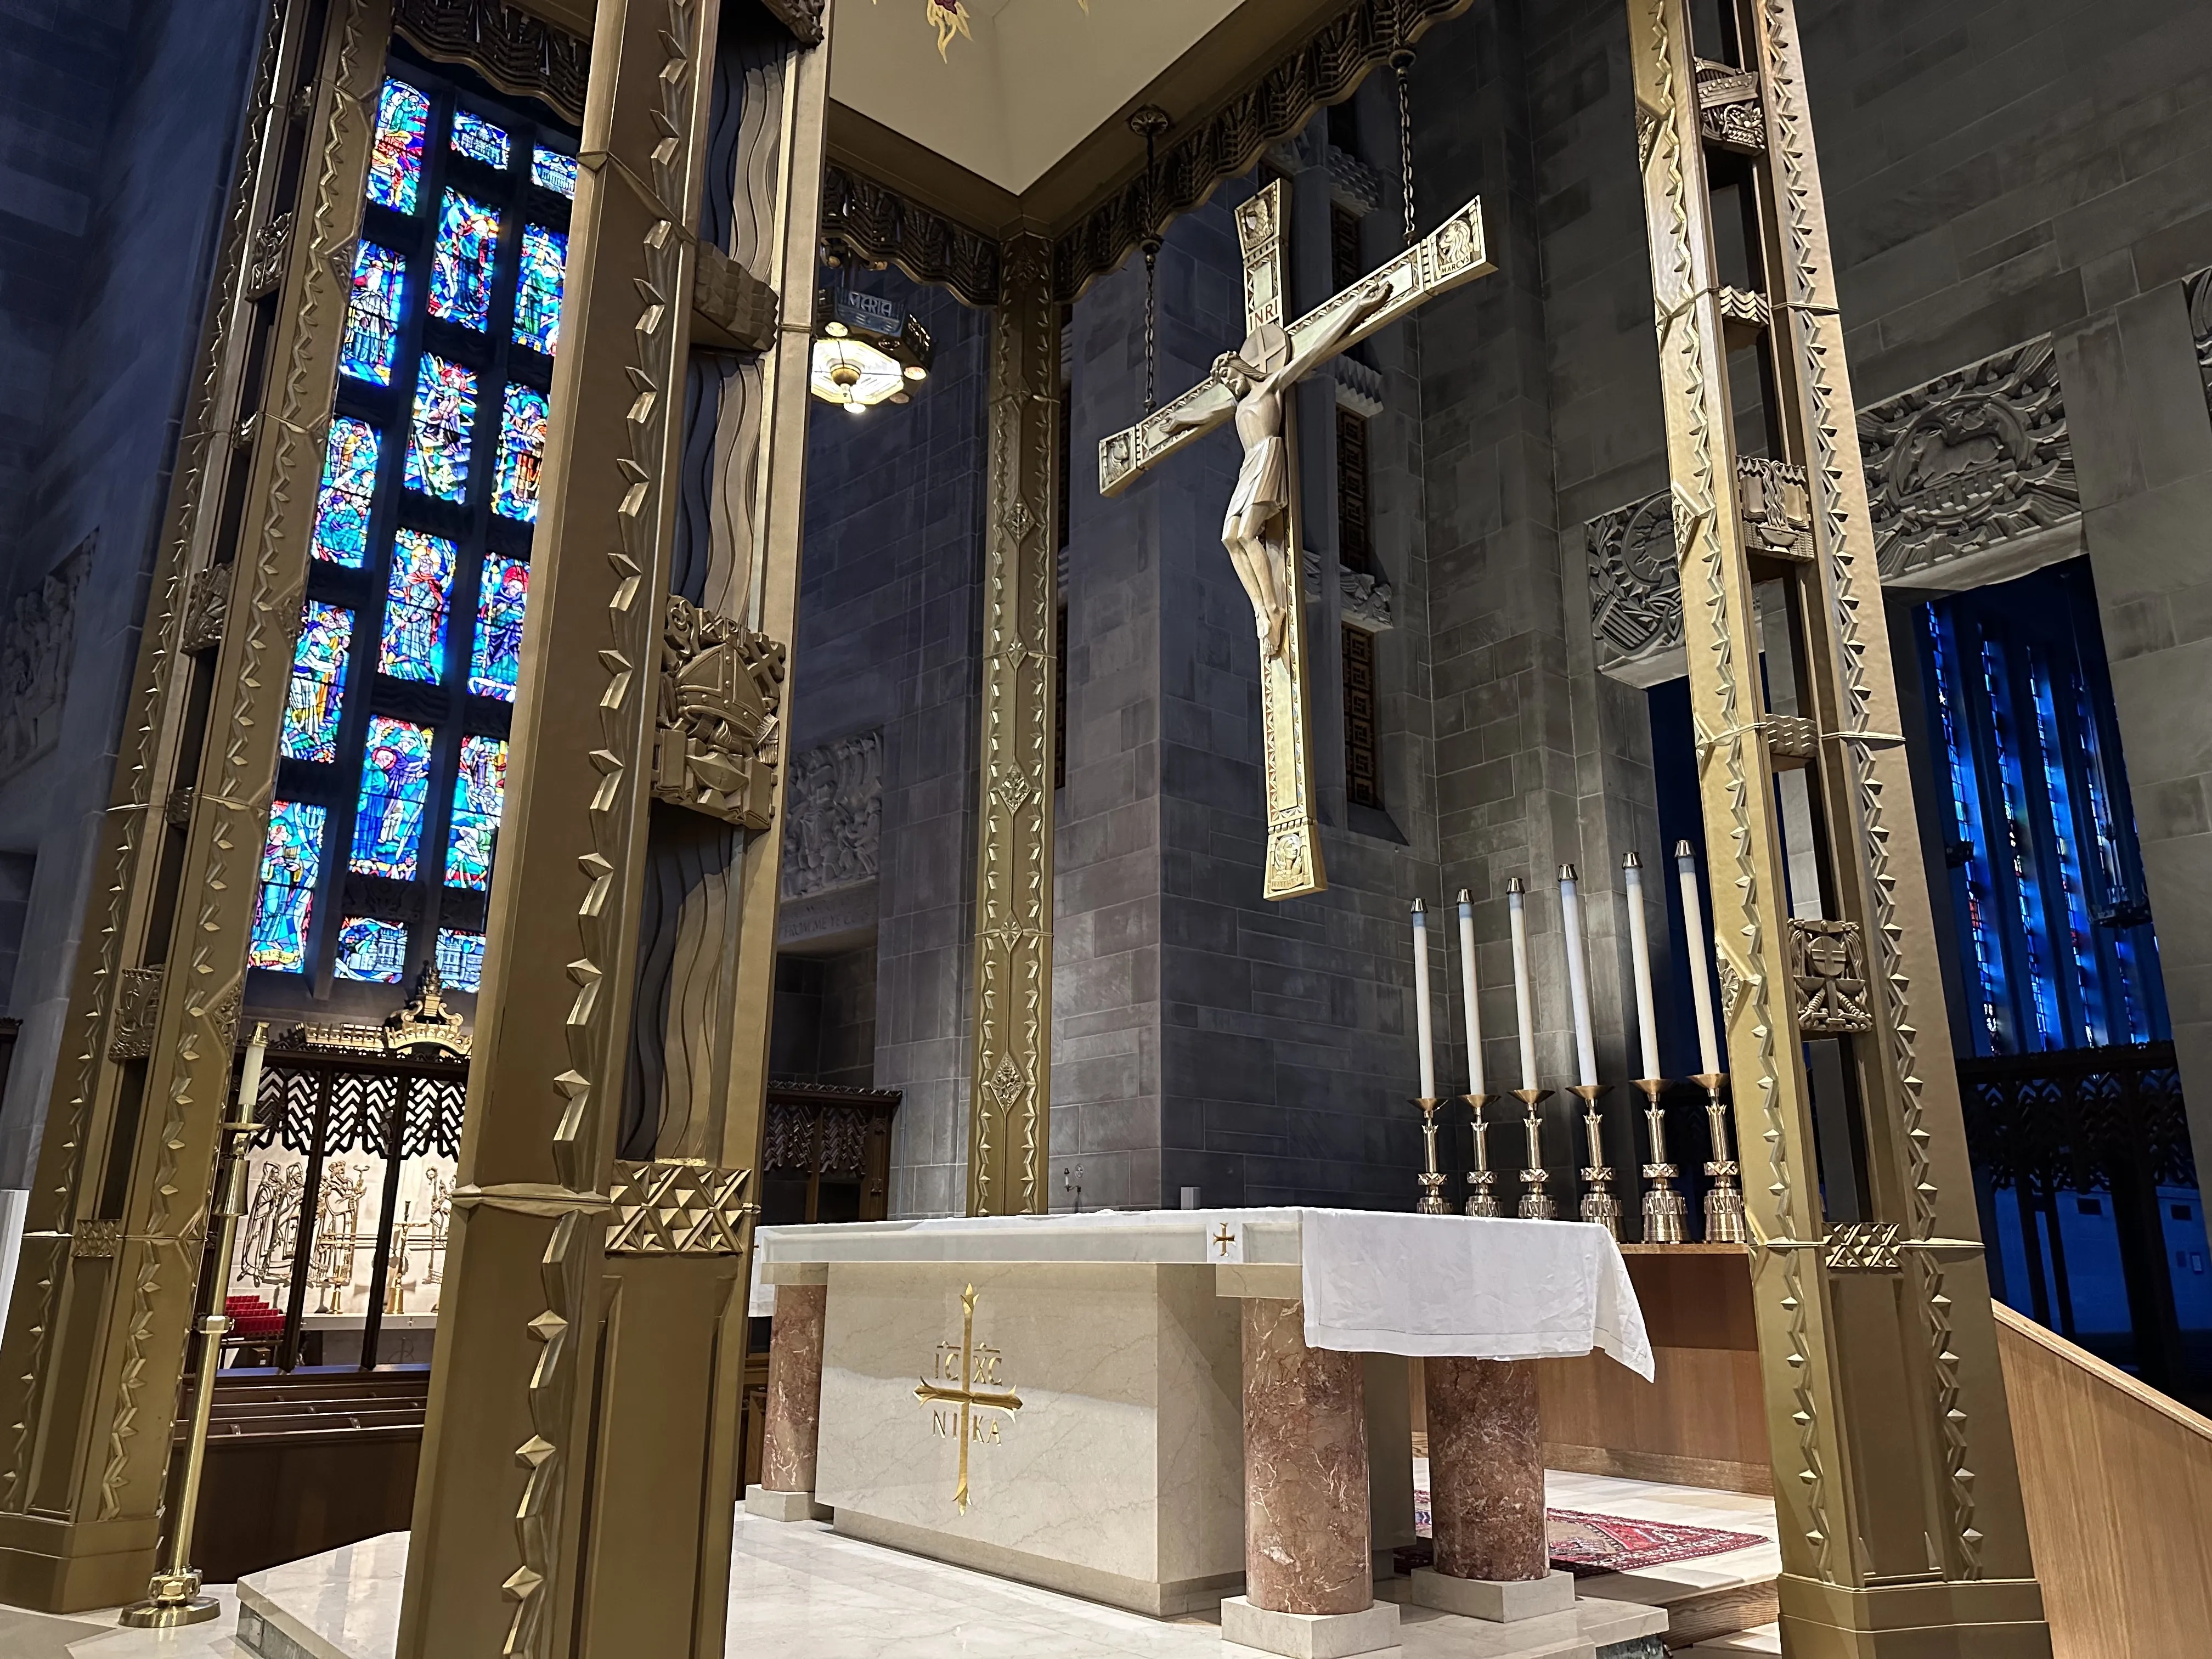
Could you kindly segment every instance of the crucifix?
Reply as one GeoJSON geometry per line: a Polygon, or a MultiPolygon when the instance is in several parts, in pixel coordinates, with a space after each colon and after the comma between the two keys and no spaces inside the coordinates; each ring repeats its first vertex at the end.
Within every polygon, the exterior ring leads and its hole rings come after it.
{"type": "Polygon", "coordinates": [[[1296,321],[1285,325],[1284,183],[1278,179],[1236,210],[1244,271],[1248,335],[1242,347],[1218,358],[1209,378],[1133,426],[1101,441],[1100,491],[1109,497],[1164,458],[1233,418],[1244,456],[1223,531],[1224,544],[1253,605],[1260,652],[1267,844],[1263,896],[1277,901],[1321,890],[1326,886],[1311,778],[1304,606],[1292,413],[1285,393],[1310,372],[1438,294],[1491,272],[1479,198],[1453,214],[1436,231],[1296,321]]]}

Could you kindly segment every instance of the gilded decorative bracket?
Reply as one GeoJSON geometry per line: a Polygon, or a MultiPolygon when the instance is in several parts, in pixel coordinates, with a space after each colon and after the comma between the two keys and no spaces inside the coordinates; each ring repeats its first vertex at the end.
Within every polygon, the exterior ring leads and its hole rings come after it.
{"type": "Polygon", "coordinates": [[[677,596],[669,597],[665,623],[652,787],[653,796],[751,830],[765,830],[772,822],[775,771],[780,758],[781,690],[787,662],[784,644],[677,596]]]}

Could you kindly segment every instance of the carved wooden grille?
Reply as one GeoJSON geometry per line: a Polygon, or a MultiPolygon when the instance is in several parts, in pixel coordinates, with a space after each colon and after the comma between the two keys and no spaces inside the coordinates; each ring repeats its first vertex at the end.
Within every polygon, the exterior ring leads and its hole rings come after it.
{"type": "Polygon", "coordinates": [[[1342,628],[1344,706],[1347,799],[1353,805],[1379,809],[1383,805],[1377,727],[1376,678],[1373,635],[1364,629],[1346,623],[1342,628]]]}
{"type": "Polygon", "coordinates": [[[1336,411],[1339,560],[1345,568],[1358,574],[1372,574],[1374,562],[1370,508],[1368,421],[1351,410],[1339,407],[1336,411]]]}

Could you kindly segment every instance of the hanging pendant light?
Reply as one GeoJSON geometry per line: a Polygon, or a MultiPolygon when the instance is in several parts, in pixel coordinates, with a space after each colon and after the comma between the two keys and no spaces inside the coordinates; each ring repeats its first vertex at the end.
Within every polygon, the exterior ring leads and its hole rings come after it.
{"type": "Polygon", "coordinates": [[[933,342],[917,319],[876,296],[826,289],[818,293],[809,386],[813,395],[856,415],[884,403],[906,404],[911,386],[926,380],[933,360],[933,342]]]}

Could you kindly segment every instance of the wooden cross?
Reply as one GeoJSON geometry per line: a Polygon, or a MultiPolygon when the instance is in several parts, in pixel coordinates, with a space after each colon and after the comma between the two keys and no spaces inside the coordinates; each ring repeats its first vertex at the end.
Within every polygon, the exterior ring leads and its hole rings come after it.
{"type": "MultiPolygon", "coordinates": [[[[957,1481],[954,1498],[957,1510],[963,1515],[969,1501],[969,1449],[971,1435],[978,1428],[972,1413],[983,1409],[1018,1413],[1024,1403],[1010,1388],[988,1389],[979,1385],[1000,1382],[997,1374],[998,1352],[987,1346],[980,1352],[982,1360],[979,1374],[974,1327],[976,1292],[972,1284],[965,1286],[962,1297],[963,1320],[959,1350],[959,1384],[956,1389],[922,1380],[915,1393],[917,1400],[933,1406],[957,1405],[956,1436],[958,1443],[957,1481]]],[[[940,1377],[949,1374],[951,1356],[949,1342],[939,1352],[935,1369],[940,1377]]],[[[992,1419],[991,1440],[997,1442],[996,1419],[992,1419]]],[[[933,1410],[933,1425],[946,1420],[933,1410]]]]}
{"type": "Polygon", "coordinates": [[[1490,272],[1480,198],[1467,204],[1426,238],[1285,327],[1284,186],[1279,179],[1238,207],[1237,220],[1244,269],[1248,337],[1239,352],[1224,354],[1208,379],[1133,426],[1101,441],[1100,492],[1110,497],[1163,459],[1233,418],[1247,455],[1223,538],[1254,603],[1261,649],[1265,791],[1268,837],[1262,890],[1269,900],[1286,899],[1326,888],[1310,759],[1310,708],[1304,658],[1304,584],[1300,559],[1293,422],[1285,392],[1309,372],[1439,294],[1490,272]],[[1256,453],[1269,441],[1278,443],[1275,461],[1256,453]]]}

